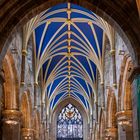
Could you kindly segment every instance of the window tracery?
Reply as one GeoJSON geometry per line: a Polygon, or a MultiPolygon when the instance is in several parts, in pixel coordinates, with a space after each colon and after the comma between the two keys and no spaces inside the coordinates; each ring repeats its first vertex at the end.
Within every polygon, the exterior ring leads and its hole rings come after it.
{"type": "Polygon", "coordinates": [[[83,119],[80,113],[77,108],[75,108],[72,104],[68,104],[67,106],[63,108],[61,112],[59,114],[57,118],[57,140],[83,140],[83,119]]]}

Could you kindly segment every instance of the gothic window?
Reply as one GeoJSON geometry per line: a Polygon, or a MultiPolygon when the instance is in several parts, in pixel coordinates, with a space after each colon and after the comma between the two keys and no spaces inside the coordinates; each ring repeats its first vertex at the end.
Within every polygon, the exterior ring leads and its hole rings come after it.
{"type": "Polygon", "coordinates": [[[58,116],[57,121],[57,140],[83,140],[83,119],[80,113],[77,108],[75,108],[72,104],[68,104],[65,108],[64,107],[58,116]]]}

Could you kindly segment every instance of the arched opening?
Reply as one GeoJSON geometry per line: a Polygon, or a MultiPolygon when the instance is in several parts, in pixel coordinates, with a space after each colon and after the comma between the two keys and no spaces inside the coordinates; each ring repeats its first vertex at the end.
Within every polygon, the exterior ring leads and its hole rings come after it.
{"type": "Polygon", "coordinates": [[[105,115],[109,116],[105,119],[107,119],[107,126],[108,128],[115,127],[116,127],[117,123],[116,125],[116,116],[115,116],[117,111],[117,107],[116,100],[114,93],[112,89],[109,89],[108,93],[107,104],[107,113],[106,111],[107,114],[105,115]]]}
{"type": "Polygon", "coordinates": [[[32,114],[33,116],[32,111],[32,104],[31,100],[30,93],[31,92],[27,91],[23,93],[21,100],[21,105],[22,121],[22,128],[21,133],[22,137],[21,135],[22,140],[30,139],[32,140],[34,136],[33,135],[33,123],[32,114]]]}
{"type": "Polygon", "coordinates": [[[116,115],[119,123],[119,131],[123,131],[123,135],[119,137],[121,138],[125,137],[123,138],[129,139],[127,138],[133,139],[133,127],[132,125],[134,120],[132,114],[133,114],[132,107],[132,93],[130,81],[128,81],[129,76],[134,66],[132,62],[132,60],[129,54],[125,54],[121,67],[121,72],[119,81],[119,85],[118,100],[118,111],[116,115]]]}
{"type": "Polygon", "coordinates": [[[21,111],[23,115],[22,116],[22,127],[25,128],[32,128],[32,105],[30,96],[29,92],[24,92],[26,93],[23,93],[21,100],[21,111]]]}
{"type": "MultiPolygon", "coordinates": [[[[136,11],[129,16],[121,11],[126,11],[125,7],[130,8],[128,4],[124,2],[119,14],[117,8],[120,8],[121,4],[114,2],[93,2],[85,0],[68,0],[70,1],[60,0],[39,1],[33,2],[32,0],[25,3],[20,3],[12,2],[10,10],[15,5],[14,10],[11,10],[11,15],[5,19],[2,12],[2,26],[0,26],[0,30],[4,37],[0,37],[0,62],[4,55],[9,45],[11,34],[15,31],[12,29],[24,25],[26,32],[23,31],[23,40],[21,41],[23,46],[22,50],[19,55],[23,56],[22,61],[19,61],[22,67],[21,75],[25,77],[25,81],[22,86],[24,91],[29,88],[34,92],[34,104],[34,111],[39,111],[41,115],[39,119],[39,113],[32,114],[32,110],[31,97],[29,92],[24,92],[21,100],[22,124],[23,139],[39,139],[39,131],[42,139],[63,140],[88,140],[93,138],[101,140],[105,138],[105,129],[106,127],[108,139],[112,138],[116,140],[117,124],[116,119],[117,105],[119,111],[132,109],[131,98],[131,84],[128,80],[128,73],[121,79],[123,83],[120,89],[118,100],[116,100],[118,90],[117,83],[119,83],[115,74],[119,71],[115,61],[116,57],[115,56],[116,51],[115,40],[117,37],[115,33],[120,35],[124,41],[124,45],[128,47],[130,54],[133,58],[136,65],[139,63],[138,54],[136,50],[139,45],[139,38],[137,30],[133,29],[130,21],[128,25],[122,21],[124,20],[129,21],[136,11]],[[33,39],[31,44],[33,45],[33,52],[34,62],[33,66],[35,70],[34,75],[27,70],[26,64],[26,56],[28,52],[27,45],[32,36],[33,33],[33,39]],[[108,41],[112,40],[112,43],[105,48],[104,46],[106,37],[108,37],[108,41]],[[107,98],[105,93],[106,93],[107,87],[111,87],[107,98]],[[113,73],[112,75],[110,68],[110,63],[113,67],[113,73]],[[99,73],[100,77],[98,80],[97,73],[99,73]],[[27,75],[24,75],[24,71],[27,71],[27,75]],[[101,112],[99,118],[99,110],[103,110],[101,112]],[[107,52],[103,57],[106,49],[107,52]],[[111,58],[108,54],[112,54],[111,58]],[[111,12],[113,13],[109,16],[108,16],[111,12]],[[29,76],[32,75],[31,79],[29,76]],[[108,7],[107,9],[103,7],[108,7]],[[104,73],[104,68],[106,69],[104,73]]],[[[6,87],[11,81],[15,81],[11,85],[7,91],[8,98],[12,96],[8,93],[12,87],[17,83],[15,74],[10,80],[7,73],[6,78],[6,87]]],[[[13,97],[16,102],[14,104],[11,99],[7,106],[14,105],[13,109],[18,110],[19,103],[16,97],[19,97],[16,92],[13,97]]],[[[138,22],[135,16],[132,20],[135,26],[138,22]]],[[[129,71],[129,67],[126,65],[124,71],[129,71]]],[[[6,8],[9,10],[10,5],[6,8]]],[[[135,3],[131,4],[135,7],[135,3]]],[[[27,59],[30,58],[28,54],[27,59]]],[[[139,30],[139,25],[137,27],[139,30]]]]}
{"type": "MultiPolygon", "coordinates": [[[[88,131],[89,121],[88,115],[85,111],[85,110],[81,104],[76,100],[72,98],[68,98],[60,102],[54,110],[53,109],[52,116],[50,116],[50,130],[54,130],[50,132],[51,138],[54,140],[58,139],[57,138],[58,131],[57,126],[59,118],[58,118],[61,113],[63,114],[62,111],[65,111],[65,110],[69,104],[77,113],[74,115],[76,115],[74,119],[77,117],[78,117],[77,115],[79,114],[79,117],[82,119],[78,121],[82,122],[79,124],[80,130],[81,128],[80,132],[76,130],[74,133],[77,132],[79,133],[78,139],[75,139],[76,140],[82,140],[80,139],[85,140],[87,140],[87,136],[89,135],[89,129],[88,131]],[[82,123],[82,125],[80,124],[82,123]]],[[[66,137],[68,132],[64,130],[66,132],[66,136],[65,134],[66,137]]],[[[70,112],[68,111],[71,115],[71,109],[70,112]]],[[[75,125],[74,127],[79,127],[75,125]]],[[[74,138],[70,138],[70,140],[71,140],[74,138]]],[[[64,113],[68,114],[66,112],[64,113]]],[[[71,118],[70,121],[71,123],[71,118]]],[[[69,127],[71,127],[70,125],[69,127]]],[[[65,117],[65,114],[64,115],[65,117]]],[[[63,119],[63,116],[62,117],[63,119]]],[[[70,133],[71,135],[71,132],[70,133]]],[[[65,140],[65,137],[64,139],[65,140]]],[[[66,139],[67,140],[67,137],[66,139]]]]}
{"type": "Polygon", "coordinates": [[[17,74],[17,70],[15,65],[16,65],[13,58],[13,57],[9,50],[3,61],[3,68],[5,75],[5,80],[6,78],[4,85],[4,108],[8,110],[12,109],[14,110],[18,110],[19,108],[19,78],[17,74]]]}
{"type": "Polygon", "coordinates": [[[107,126],[105,131],[106,139],[110,139],[117,140],[117,125],[116,118],[115,114],[116,116],[117,107],[115,94],[113,90],[114,89],[109,88],[107,102],[107,112],[106,112],[107,114],[105,115],[109,117],[106,117],[107,126]]]}
{"type": "Polygon", "coordinates": [[[57,140],[83,140],[83,118],[81,114],[77,108],[71,104],[69,104],[65,106],[61,111],[57,117],[57,140]]]}

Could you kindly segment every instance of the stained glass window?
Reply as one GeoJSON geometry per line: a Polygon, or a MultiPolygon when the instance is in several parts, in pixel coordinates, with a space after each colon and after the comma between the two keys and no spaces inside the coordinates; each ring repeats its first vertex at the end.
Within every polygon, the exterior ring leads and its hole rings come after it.
{"type": "Polygon", "coordinates": [[[83,140],[83,119],[80,113],[77,108],[72,105],[73,104],[68,104],[65,108],[64,107],[58,116],[57,121],[57,140],[83,140]]]}

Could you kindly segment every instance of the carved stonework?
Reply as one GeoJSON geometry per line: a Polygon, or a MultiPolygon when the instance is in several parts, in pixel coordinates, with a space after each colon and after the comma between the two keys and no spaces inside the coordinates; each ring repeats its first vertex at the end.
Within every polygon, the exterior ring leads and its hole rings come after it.
{"type": "Polygon", "coordinates": [[[118,125],[122,126],[123,128],[123,129],[127,130],[131,128],[132,126],[132,110],[124,110],[126,111],[121,111],[116,113],[117,121],[118,121],[118,125]]]}
{"type": "Polygon", "coordinates": [[[3,117],[3,121],[6,123],[12,124],[17,123],[20,121],[21,116],[21,112],[20,112],[16,110],[4,110],[2,113],[3,117]]]}
{"type": "Polygon", "coordinates": [[[116,139],[117,135],[117,128],[113,127],[105,129],[105,139],[111,139],[109,138],[113,139],[116,139]]]}
{"type": "Polygon", "coordinates": [[[5,140],[20,140],[20,124],[21,112],[20,112],[16,110],[4,110],[2,113],[3,117],[2,122],[2,139],[5,140]]]}
{"type": "Polygon", "coordinates": [[[29,128],[22,128],[21,132],[22,130],[22,139],[24,140],[24,139],[28,140],[32,140],[34,136],[34,130],[29,128]]]}

